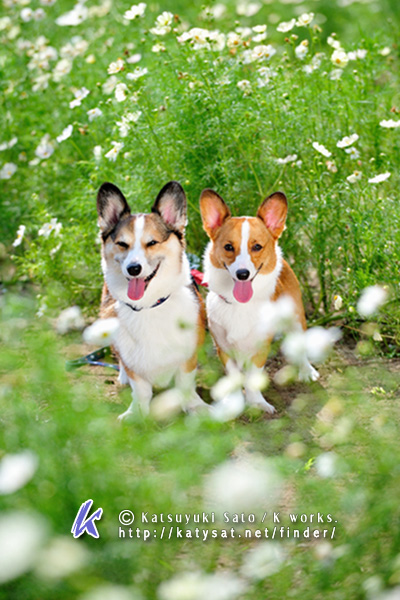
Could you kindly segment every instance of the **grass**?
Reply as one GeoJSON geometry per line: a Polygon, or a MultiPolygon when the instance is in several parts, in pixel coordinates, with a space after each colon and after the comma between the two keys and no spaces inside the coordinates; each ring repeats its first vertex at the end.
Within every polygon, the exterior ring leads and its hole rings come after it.
{"type": "MultiPolygon", "coordinates": [[[[396,2],[347,3],[306,1],[301,6],[270,2],[254,16],[240,16],[230,1],[221,19],[203,15],[203,8],[185,2],[147,6],[144,16],[130,23],[122,18],[130,3],[118,1],[74,27],[57,27],[55,19],[72,8],[70,3],[58,0],[39,22],[21,20],[22,5],[6,4],[0,22],[1,142],[18,141],[1,151],[0,173],[8,162],[18,167],[10,178],[2,180],[0,236],[1,309],[0,388],[2,457],[29,449],[38,459],[38,469],[13,493],[0,495],[0,540],[8,538],[0,552],[0,598],[50,599],[147,598],[194,600],[207,583],[212,589],[202,595],[210,599],[309,598],[375,598],[400,585],[398,518],[399,385],[398,350],[399,233],[398,176],[400,160],[399,129],[382,127],[381,120],[399,120],[399,57],[397,34],[400,16],[396,2]],[[289,221],[281,246],[300,280],[310,324],[339,324],[346,334],[335,355],[322,368],[321,385],[280,387],[271,383],[266,394],[278,409],[278,418],[268,419],[250,411],[234,422],[219,424],[205,417],[180,416],[162,423],[136,416],[131,424],[120,427],[115,418],[130,402],[130,391],[117,388],[114,373],[85,367],[67,374],[64,360],[86,353],[79,333],[57,335],[52,324],[62,308],[78,303],[89,321],[97,314],[102,282],[94,197],[102,181],[112,181],[123,190],[135,211],[149,210],[159,189],[171,178],[181,181],[189,200],[188,250],[199,258],[207,241],[200,225],[198,199],[202,188],[212,187],[228,201],[236,214],[254,214],[263,197],[279,188],[289,197],[289,221]],[[257,540],[132,540],[118,540],[118,514],[125,508],[138,513],[195,513],[209,510],[221,490],[210,488],[216,468],[230,470],[232,458],[247,466],[248,484],[265,494],[260,506],[249,491],[245,512],[279,511],[288,526],[290,514],[330,513],[338,521],[335,538],[329,541],[257,540]],[[251,27],[268,23],[266,41],[250,41],[257,32],[243,32],[237,47],[196,46],[176,40],[185,28],[198,27],[227,34],[239,26],[251,27]],[[364,322],[355,308],[363,287],[379,283],[390,288],[390,300],[373,323],[364,322]],[[86,535],[75,541],[69,532],[79,507],[88,498],[104,510],[97,541],[86,535]],[[368,51],[335,71],[331,33],[347,52],[368,51]],[[126,99],[118,102],[107,70],[120,56],[125,62],[114,83],[126,84],[126,99]],[[162,10],[173,10],[172,30],[162,37],[149,32],[162,10]],[[316,13],[310,25],[277,32],[277,24],[310,11],[316,13]],[[271,44],[276,54],[247,63],[254,47],[271,44]],[[339,140],[357,133],[352,156],[336,146],[339,140]],[[75,109],[68,106],[76,90],[85,86],[90,92],[75,109]],[[58,61],[68,55],[72,69],[63,76],[54,75],[58,61]],[[106,157],[114,140],[125,144],[114,161],[106,157]],[[62,225],[46,236],[38,233],[52,218],[62,225]],[[24,516],[31,520],[23,533],[10,527],[24,516]],[[236,592],[212,578],[226,573],[236,592]],[[136,80],[126,78],[137,66],[149,70],[136,80]],[[306,39],[309,52],[300,60],[295,49],[306,39]],[[19,225],[27,226],[21,244],[13,246],[19,225]],[[270,500],[274,476],[281,481],[277,498],[270,500]],[[134,113],[126,138],[119,123],[134,113]],[[62,142],[55,140],[69,124],[73,134],[62,142]],[[86,111],[97,106],[103,114],[91,121],[86,111]],[[8,555],[16,576],[3,575],[8,555]],[[198,573],[195,596],[186,577],[198,573]],[[387,181],[372,184],[368,179],[389,172],[387,181]],[[320,143],[332,154],[327,158],[312,146],[320,143]],[[129,56],[141,53],[138,64],[128,63],[129,56]],[[347,179],[357,170],[363,174],[352,183],[347,179]],[[160,41],[165,48],[157,54],[152,48],[160,41]],[[49,158],[43,158],[43,145],[50,145],[49,158]],[[173,592],[164,586],[177,576],[173,592]],[[258,575],[259,563],[272,573],[258,575]]],[[[200,356],[199,385],[205,399],[222,372],[209,338],[200,356]]],[[[226,486],[237,499],[242,475],[237,474],[226,486]]],[[[280,368],[277,356],[269,369],[280,368]]]]}

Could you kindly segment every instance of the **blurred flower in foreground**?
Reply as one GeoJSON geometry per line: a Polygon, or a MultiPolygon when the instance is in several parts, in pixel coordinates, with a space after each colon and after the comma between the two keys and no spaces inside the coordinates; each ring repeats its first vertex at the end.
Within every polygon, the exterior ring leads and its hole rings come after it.
{"type": "Polygon", "coordinates": [[[290,363],[301,366],[306,358],[313,363],[319,363],[325,361],[335,342],[339,340],[341,336],[340,330],[336,328],[325,329],[321,327],[309,328],[306,332],[295,332],[288,334],[282,344],[282,350],[286,358],[290,363]]]}
{"type": "Polygon", "coordinates": [[[141,596],[134,595],[134,589],[120,585],[104,584],[92,588],[87,592],[81,596],[79,596],[79,600],[133,600],[141,596]]]}
{"type": "Polygon", "coordinates": [[[337,49],[332,53],[331,58],[331,62],[337,67],[338,67],[342,69],[346,67],[349,61],[349,59],[345,51],[341,49],[337,49]]]}
{"type": "Polygon", "coordinates": [[[295,305],[293,299],[287,295],[283,295],[275,302],[266,302],[263,311],[260,325],[265,335],[270,336],[287,332],[295,328],[297,321],[295,310],[295,305]]]}
{"type": "Polygon", "coordinates": [[[318,475],[323,478],[327,478],[332,477],[337,474],[337,455],[332,452],[327,452],[318,456],[315,461],[315,467],[318,475]]]}
{"type": "Polygon", "coordinates": [[[384,304],[387,299],[388,294],[387,290],[382,287],[378,285],[373,285],[375,286],[370,286],[364,289],[359,300],[357,304],[357,309],[360,315],[364,317],[368,317],[378,311],[380,307],[384,304]]]}
{"type": "Polygon", "coordinates": [[[226,511],[231,512],[253,512],[261,508],[265,509],[269,506],[276,505],[280,495],[282,484],[282,480],[271,461],[259,455],[252,455],[248,454],[236,459],[231,459],[217,466],[205,480],[204,491],[204,502],[210,509],[215,510],[219,515],[226,511]]]}
{"type": "Polygon", "coordinates": [[[64,141],[69,138],[72,134],[73,130],[73,126],[71,124],[69,125],[68,125],[56,139],[58,143],[62,143],[60,142],[64,141]]]}
{"type": "Polygon", "coordinates": [[[106,346],[111,344],[114,340],[119,328],[119,319],[115,317],[113,318],[103,319],[99,319],[96,321],[83,332],[83,339],[88,344],[106,346]]]}
{"type": "Polygon", "coordinates": [[[19,246],[22,242],[25,233],[26,227],[25,225],[20,225],[18,229],[16,234],[16,238],[13,243],[13,247],[15,247],[19,246]]]}
{"type": "Polygon", "coordinates": [[[74,93],[75,99],[71,101],[70,100],[69,107],[72,109],[76,107],[81,105],[82,101],[86,96],[90,94],[90,92],[87,88],[83,87],[82,88],[75,91],[74,93]]]}
{"type": "Polygon", "coordinates": [[[35,567],[35,572],[42,578],[56,579],[65,577],[78,570],[83,568],[88,559],[88,553],[86,549],[82,544],[78,544],[71,538],[61,536],[52,539],[49,545],[41,551],[37,559],[35,567]]]}
{"type": "Polygon", "coordinates": [[[58,333],[63,334],[73,330],[80,330],[84,328],[85,322],[82,315],[81,310],[78,306],[72,306],[62,311],[59,316],[56,323],[56,329],[58,333]]]}
{"type": "Polygon", "coordinates": [[[320,153],[324,156],[328,158],[333,154],[326,148],[326,147],[321,144],[320,144],[317,142],[313,142],[312,145],[315,150],[320,153]]]}
{"type": "Polygon", "coordinates": [[[371,183],[380,183],[386,181],[391,175],[391,173],[389,172],[384,172],[386,173],[379,174],[372,178],[368,179],[368,182],[371,183]]]}
{"type": "Polygon", "coordinates": [[[165,35],[171,31],[171,24],[172,26],[174,16],[172,12],[165,11],[157,17],[154,28],[150,29],[150,32],[155,35],[159,35],[161,36],[165,35]]]}
{"type": "Polygon", "coordinates": [[[132,5],[131,8],[124,13],[123,18],[129,20],[133,20],[144,15],[145,11],[147,5],[142,2],[136,5],[132,5]]]}
{"type": "Polygon", "coordinates": [[[11,512],[3,513],[0,519],[0,584],[9,581],[19,576],[30,569],[36,560],[38,552],[44,541],[46,530],[45,525],[41,517],[15,511],[11,512]]]}
{"type": "Polygon", "coordinates": [[[74,26],[78,25],[88,18],[88,9],[83,4],[83,2],[78,2],[72,10],[62,15],[55,20],[56,24],[60,26],[74,26]]]}
{"type": "Polygon", "coordinates": [[[314,13],[310,12],[312,13],[303,13],[298,19],[296,23],[297,27],[304,27],[311,24],[312,21],[314,17],[314,13]]]}
{"type": "Polygon", "coordinates": [[[291,31],[296,24],[296,19],[294,18],[287,22],[281,22],[277,27],[277,31],[279,32],[283,32],[285,33],[291,31]]]}
{"type": "Polygon", "coordinates": [[[33,476],[38,466],[38,457],[31,451],[27,450],[14,454],[6,454],[0,462],[0,494],[11,494],[23,487],[33,476]]]}
{"type": "Polygon", "coordinates": [[[17,165],[13,163],[5,163],[1,169],[0,170],[0,179],[9,179],[14,175],[17,170],[17,165]]]}
{"type": "Polygon", "coordinates": [[[175,576],[169,580],[161,584],[158,589],[158,599],[163,600],[234,600],[245,593],[247,586],[245,582],[230,572],[225,572],[209,574],[205,574],[200,572],[186,572],[175,576]]]}
{"type": "Polygon", "coordinates": [[[338,140],[337,144],[336,144],[338,148],[345,148],[352,145],[352,144],[356,142],[359,138],[358,134],[355,133],[351,135],[343,137],[339,142],[338,140]]]}
{"type": "Polygon", "coordinates": [[[381,127],[386,128],[396,128],[400,127],[400,120],[396,120],[390,119],[388,120],[383,120],[379,123],[381,127]]]}
{"type": "Polygon", "coordinates": [[[361,179],[362,175],[363,174],[359,171],[355,171],[345,179],[350,183],[355,183],[361,179]]]}
{"type": "Polygon", "coordinates": [[[265,578],[278,572],[283,566],[287,556],[286,550],[281,543],[266,541],[248,551],[245,556],[241,569],[243,577],[256,580],[260,580],[265,578]]]}

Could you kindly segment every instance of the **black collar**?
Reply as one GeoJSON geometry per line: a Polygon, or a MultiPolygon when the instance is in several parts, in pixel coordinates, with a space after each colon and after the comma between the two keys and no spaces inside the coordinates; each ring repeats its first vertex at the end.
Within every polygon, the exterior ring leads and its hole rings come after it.
{"type": "Polygon", "coordinates": [[[167,296],[159,299],[154,303],[154,304],[149,307],[135,307],[127,303],[123,303],[137,313],[144,309],[151,308],[149,309],[159,306],[165,302],[170,298],[170,295],[167,296]]]}

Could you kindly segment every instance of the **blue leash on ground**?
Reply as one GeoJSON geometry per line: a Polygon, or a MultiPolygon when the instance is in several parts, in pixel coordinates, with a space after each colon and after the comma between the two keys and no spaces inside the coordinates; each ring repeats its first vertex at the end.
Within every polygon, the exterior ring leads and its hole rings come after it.
{"type": "Polygon", "coordinates": [[[74,360],[70,360],[66,361],[66,368],[68,371],[73,370],[82,366],[87,365],[107,367],[111,368],[119,372],[119,366],[116,364],[105,362],[104,363],[101,359],[108,357],[112,358],[112,355],[109,347],[103,347],[83,357],[74,360]]]}

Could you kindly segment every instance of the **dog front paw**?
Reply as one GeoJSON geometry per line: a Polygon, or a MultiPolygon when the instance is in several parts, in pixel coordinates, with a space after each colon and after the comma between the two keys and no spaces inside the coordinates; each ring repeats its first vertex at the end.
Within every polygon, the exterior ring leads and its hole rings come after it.
{"type": "Polygon", "coordinates": [[[276,411],[275,407],[265,400],[262,394],[258,391],[246,390],[246,397],[247,403],[251,406],[259,409],[266,413],[270,414],[274,414],[276,411]]]}
{"type": "Polygon", "coordinates": [[[304,365],[306,366],[301,367],[299,371],[298,380],[302,382],[314,382],[318,380],[320,376],[319,372],[310,364],[304,365]]]}

